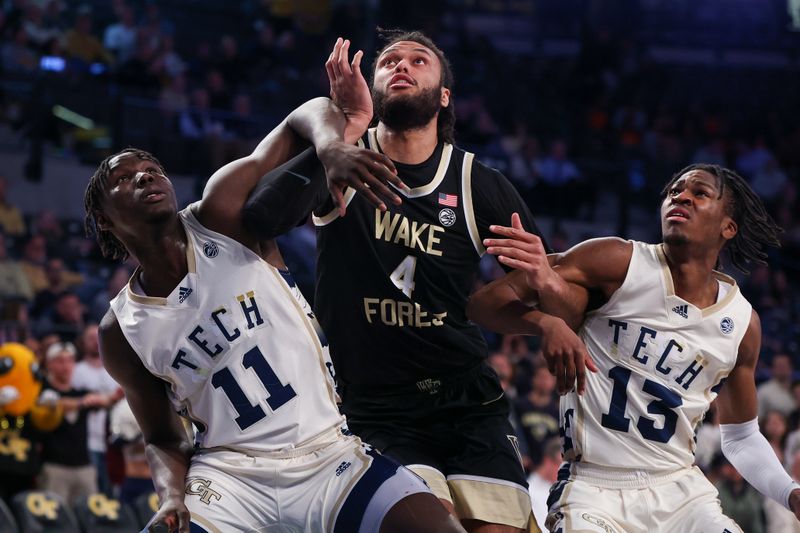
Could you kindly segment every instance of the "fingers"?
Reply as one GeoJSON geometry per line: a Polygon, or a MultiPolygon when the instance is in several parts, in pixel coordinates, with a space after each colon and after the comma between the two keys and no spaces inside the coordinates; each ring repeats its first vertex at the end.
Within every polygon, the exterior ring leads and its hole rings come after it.
{"type": "Polygon", "coordinates": [[[556,378],[556,385],[559,396],[564,394],[569,391],[566,388],[564,360],[560,354],[554,358],[554,374],[556,378]]]}
{"type": "Polygon", "coordinates": [[[357,179],[352,181],[352,186],[371,203],[377,207],[382,211],[386,211],[386,205],[376,196],[374,192],[361,181],[357,179]]]}
{"type": "Polygon", "coordinates": [[[580,396],[585,392],[586,384],[586,366],[585,362],[588,357],[588,353],[582,349],[575,353],[574,364],[576,380],[577,380],[577,391],[580,396]]]}
{"type": "Polygon", "coordinates": [[[191,516],[188,510],[183,510],[178,513],[179,522],[178,527],[179,533],[190,533],[190,522],[191,516]]]}
{"type": "Polygon", "coordinates": [[[339,59],[340,55],[340,51],[343,45],[343,41],[341,37],[336,40],[332,54],[332,58],[330,62],[334,76],[334,80],[339,80],[342,76],[339,59]]]}
{"type": "Polygon", "coordinates": [[[349,77],[353,74],[351,66],[349,60],[349,53],[350,41],[346,38],[339,50],[338,63],[339,69],[342,74],[349,77]]]}
{"type": "Polygon", "coordinates": [[[576,378],[576,365],[575,358],[572,353],[566,353],[563,355],[564,367],[565,370],[564,375],[564,393],[569,392],[574,387],[576,378]]]}
{"type": "Polygon", "coordinates": [[[366,166],[362,166],[360,169],[360,175],[365,185],[367,185],[370,189],[372,191],[396,205],[400,205],[402,202],[399,196],[392,191],[383,181],[372,174],[366,166]]]}
{"type": "Polygon", "coordinates": [[[520,217],[518,213],[514,211],[511,218],[512,228],[520,230],[523,230],[520,217]]]}
{"type": "Polygon", "coordinates": [[[358,50],[354,56],[351,64],[351,68],[354,75],[359,76],[361,75],[360,64],[364,54],[363,50],[358,50]]]}
{"type": "Polygon", "coordinates": [[[492,232],[502,236],[531,243],[537,242],[541,245],[541,240],[538,236],[528,232],[520,227],[519,228],[496,225],[491,225],[489,228],[492,232]]]}
{"type": "Polygon", "coordinates": [[[340,217],[345,216],[346,210],[346,204],[345,202],[342,188],[336,186],[332,186],[329,190],[333,203],[337,207],[340,217]]]}

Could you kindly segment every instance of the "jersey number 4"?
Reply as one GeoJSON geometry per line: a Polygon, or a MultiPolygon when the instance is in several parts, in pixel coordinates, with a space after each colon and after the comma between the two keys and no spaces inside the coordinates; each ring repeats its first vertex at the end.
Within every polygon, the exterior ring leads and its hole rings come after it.
{"type": "MultiPolygon", "coordinates": [[[[682,405],[682,400],[680,396],[668,388],[649,379],[645,379],[642,388],[643,392],[656,398],[646,406],[648,413],[663,416],[664,420],[663,427],[657,428],[653,419],[646,417],[640,417],[636,426],[641,435],[648,440],[663,443],[668,442],[675,432],[678,416],[674,409],[682,405]]],[[[624,415],[628,399],[628,393],[627,389],[632,371],[624,367],[616,366],[609,370],[608,374],[614,383],[611,398],[611,404],[608,413],[602,415],[601,422],[604,427],[621,432],[628,432],[631,420],[624,415]]]]}
{"type": "MultiPolygon", "coordinates": [[[[273,412],[296,396],[296,393],[290,384],[283,385],[258,347],[254,347],[243,355],[242,364],[245,369],[253,369],[255,373],[269,394],[266,400],[273,412]]],[[[215,388],[221,388],[235,409],[238,415],[235,420],[240,429],[244,430],[267,416],[260,404],[252,405],[230,370],[226,367],[213,374],[211,382],[215,388]]]]}
{"type": "Polygon", "coordinates": [[[390,278],[394,285],[400,290],[410,299],[415,286],[414,278],[417,259],[414,255],[407,255],[394,271],[390,274],[390,278]]]}

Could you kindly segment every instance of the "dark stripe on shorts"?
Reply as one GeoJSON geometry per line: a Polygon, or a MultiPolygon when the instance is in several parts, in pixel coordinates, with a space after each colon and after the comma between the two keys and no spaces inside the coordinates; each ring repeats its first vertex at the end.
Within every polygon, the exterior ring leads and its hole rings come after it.
{"type": "Polygon", "coordinates": [[[190,522],[190,533],[208,533],[208,531],[204,528],[194,522],[190,522]]]}
{"type": "Polygon", "coordinates": [[[368,505],[378,488],[387,480],[396,474],[399,467],[398,464],[373,450],[368,450],[366,454],[372,457],[372,463],[350,492],[339,511],[334,528],[334,533],[353,533],[358,531],[368,505]]]}

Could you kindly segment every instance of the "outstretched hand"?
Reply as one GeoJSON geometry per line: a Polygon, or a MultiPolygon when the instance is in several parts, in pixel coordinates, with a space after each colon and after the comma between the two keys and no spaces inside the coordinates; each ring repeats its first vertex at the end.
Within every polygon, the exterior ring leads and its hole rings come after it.
{"type": "Polygon", "coordinates": [[[511,219],[511,226],[491,225],[489,229],[493,232],[506,238],[499,239],[495,238],[483,240],[489,254],[497,256],[499,262],[524,272],[527,285],[534,291],[546,290],[558,274],[550,267],[545,249],[540,237],[524,230],[518,213],[513,213],[511,219]]]}
{"type": "MultiPolygon", "coordinates": [[[[532,290],[540,294],[563,282],[550,265],[544,245],[539,237],[524,230],[518,213],[512,213],[511,227],[496,225],[489,226],[491,231],[505,238],[492,238],[483,240],[488,252],[496,256],[500,262],[523,272],[526,285],[532,290]]],[[[586,369],[596,373],[598,368],[590,356],[584,344],[562,319],[555,317],[545,323],[549,326],[542,333],[543,352],[550,371],[557,379],[558,394],[565,394],[577,386],[577,393],[584,394],[586,383],[586,369]]]]}
{"type": "Polygon", "coordinates": [[[330,55],[325,64],[330,86],[330,97],[343,111],[347,119],[344,138],[348,142],[354,142],[362,136],[368,127],[373,115],[373,105],[370,90],[360,70],[360,64],[364,51],[357,51],[350,62],[349,58],[350,41],[338,38],[330,55]]]}
{"type": "Polygon", "coordinates": [[[369,202],[382,211],[386,210],[385,200],[399,206],[401,198],[390,188],[389,183],[400,189],[408,189],[397,175],[396,169],[392,161],[386,155],[342,142],[334,142],[317,149],[317,154],[325,169],[329,193],[338,210],[340,216],[344,216],[346,211],[345,188],[351,187],[364,196],[369,202]]]}

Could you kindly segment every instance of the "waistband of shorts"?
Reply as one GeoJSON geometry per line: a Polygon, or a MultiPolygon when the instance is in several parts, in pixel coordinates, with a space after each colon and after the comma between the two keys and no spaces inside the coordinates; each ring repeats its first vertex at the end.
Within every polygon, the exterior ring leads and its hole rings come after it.
{"type": "Polygon", "coordinates": [[[489,366],[485,360],[481,360],[468,367],[434,377],[423,378],[413,383],[403,384],[359,384],[340,382],[340,387],[344,396],[349,392],[357,394],[364,394],[384,396],[427,395],[437,394],[440,390],[467,382],[482,374],[489,366]]]}
{"type": "Polygon", "coordinates": [[[195,454],[206,454],[220,452],[231,452],[250,457],[260,457],[274,459],[288,459],[303,456],[325,448],[343,437],[340,427],[333,427],[299,444],[274,451],[257,450],[246,448],[222,446],[207,448],[196,450],[195,454]]]}
{"type": "Polygon", "coordinates": [[[655,471],[613,468],[584,463],[577,462],[570,464],[570,478],[588,482],[599,487],[614,489],[639,489],[667,483],[694,471],[696,467],[687,467],[669,471],[655,471]]]}

